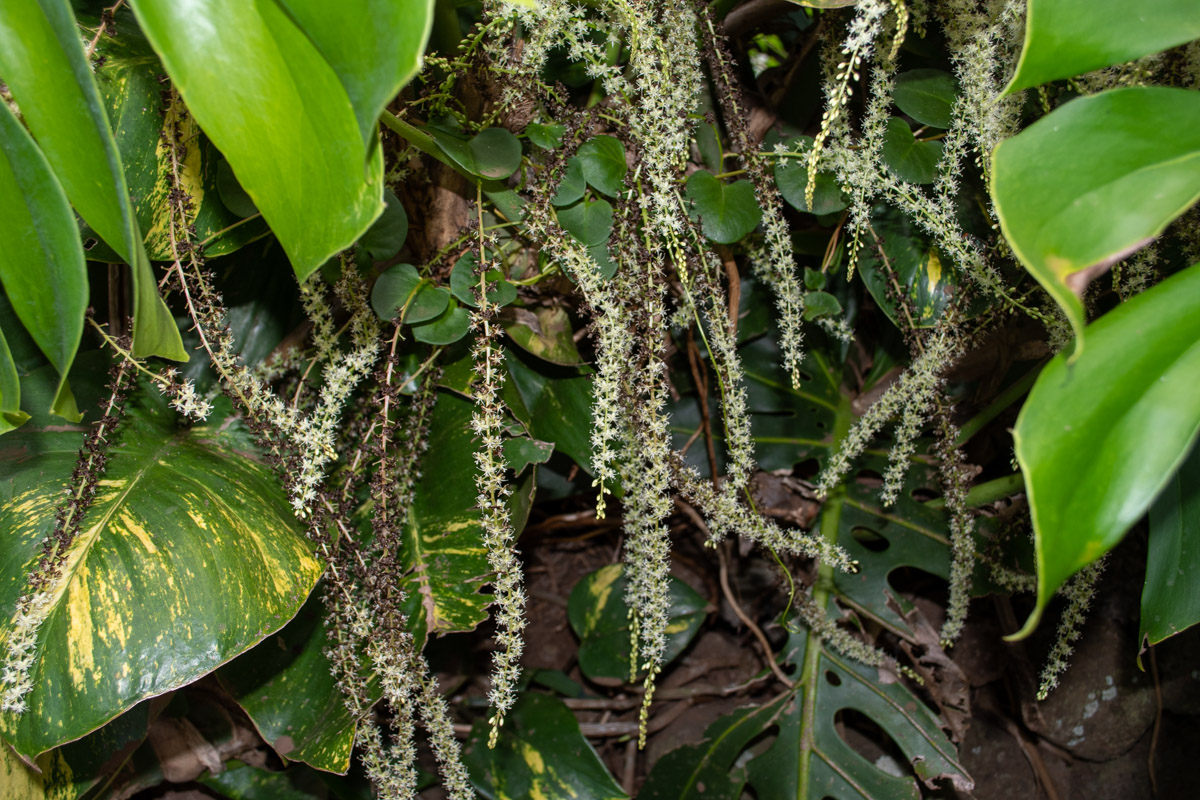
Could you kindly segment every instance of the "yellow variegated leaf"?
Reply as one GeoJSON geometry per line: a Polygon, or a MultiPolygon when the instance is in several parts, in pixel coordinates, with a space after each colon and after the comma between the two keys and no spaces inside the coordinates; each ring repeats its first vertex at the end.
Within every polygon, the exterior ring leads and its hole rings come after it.
{"type": "MultiPolygon", "coordinates": [[[[141,390],[110,449],[108,467],[65,559],[61,579],[49,584],[50,608],[38,630],[26,711],[0,713],[0,734],[22,754],[31,757],[90,732],[140,701],[194,681],[250,647],[286,623],[306,599],[323,567],[302,535],[272,470],[257,457],[248,433],[219,413],[191,429],[178,428],[165,400],[152,390],[141,390]]],[[[16,601],[27,591],[29,571],[37,564],[43,538],[50,534],[85,429],[73,426],[40,427],[32,424],[0,440],[0,653],[14,635],[16,601]]]]}

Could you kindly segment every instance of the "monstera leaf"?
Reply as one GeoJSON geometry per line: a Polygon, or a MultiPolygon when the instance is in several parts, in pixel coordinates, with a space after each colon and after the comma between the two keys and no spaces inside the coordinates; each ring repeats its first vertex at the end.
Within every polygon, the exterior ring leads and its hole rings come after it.
{"type": "MultiPolygon", "coordinates": [[[[27,758],[87,734],[141,700],[186,685],[257,643],[296,613],[323,570],[292,515],[275,475],[258,457],[249,434],[228,417],[228,403],[222,400],[207,424],[177,429],[174,414],[157,391],[143,389],[133,402],[109,452],[108,466],[66,558],[45,622],[39,627],[26,712],[0,714],[0,734],[27,758]]],[[[0,646],[13,635],[12,613],[38,560],[43,539],[50,533],[82,439],[83,428],[48,425],[36,419],[0,444],[0,531],[0,607],[5,610],[0,646]]]]}

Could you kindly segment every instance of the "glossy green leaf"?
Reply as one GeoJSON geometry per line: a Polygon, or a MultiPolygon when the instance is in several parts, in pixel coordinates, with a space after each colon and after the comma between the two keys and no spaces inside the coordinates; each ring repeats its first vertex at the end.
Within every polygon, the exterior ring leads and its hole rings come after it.
{"type": "Polygon", "coordinates": [[[434,0],[355,0],[333,4],[319,0],[276,0],[313,44],[336,75],[352,105],[364,148],[370,148],[381,112],[418,71],[433,22],[434,0]]]}
{"type": "MultiPolygon", "coordinates": [[[[627,681],[630,677],[630,614],[625,595],[628,581],[622,564],[611,564],[584,576],[573,588],[568,600],[568,618],[572,628],[581,640],[578,657],[581,670],[587,677],[627,681]]],[[[670,580],[670,603],[663,660],[664,665],[675,659],[695,636],[707,613],[707,601],[684,582],[672,576],[670,580]]]]}
{"type": "Polygon", "coordinates": [[[937,178],[937,164],[941,158],[943,146],[941,141],[921,141],[915,138],[912,130],[906,121],[897,117],[893,117],[888,120],[883,140],[882,153],[883,159],[889,171],[900,180],[916,184],[932,184],[937,178]]]}
{"type": "MultiPolygon", "coordinates": [[[[293,516],[275,474],[255,456],[251,435],[227,419],[229,404],[223,398],[208,423],[177,429],[174,413],[155,389],[141,389],[111,449],[106,473],[63,566],[64,580],[37,635],[33,687],[25,714],[0,714],[0,734],[29,757],[86,734],[141,700],[189,683],[257,643],[286,622],[302,604],[323,569],[293,516]]],[[[8,533],[0,550],[0,605],[9,615],[27,586],[26,575],[38,558],[42,538],[49,534],[82,438],[82,428],[38,425],[12,433],[0,440],[0,529],[8,533]]],[[[11,636],[11,620],[5,618],[0,637],[11,636]]]]}
{"type": "Polygon", "coordinates": [[[619,139],[606,135],[600,135],[592,138],[579,147],[577,154],[584,178],[588,184],[598,191],[610,197],[617,197],[624,189],[624,178],[628,169],[623,145],[619,139]]]}
{"type": "Polygon", "coordinates": [[[1114,309],[1088,328],[1088,347],[1071,360],[1062,352],[1042,370],[1018,418],[1014,433],[1016,455],[1024,472],[1035,536],[1038,582],[1037,606],[1021,633],[1030,633],[1057,588],[1069,577],[1110,550],[1145,512],[1184,458],[1200,427],[1200,395],[1194,391],[1200,379],[1200,265],[1184,270],[1114,309]]]}
{"type": "Polygon", "coordinates": [[[379,276],[372,290],[371,297],[372,308],[381,319],[390,320],[400,316],[403,323],[414,324],[437,318],[447,310],[451,301],[450,293],[443,288],[434,286],[429,280],[421,277],[416,268],[408,264],[399,264],[390,268],[379,276]]]}
{"type": "MultiPolygon", "coordinates": [[[[6,105],[0,111],[0,219],[5,220],[5,240],[0,249],[0,281],[16,315],[61,376],[53,411],[76,422],[80,419],[72,401],[68,404],[69,390],[65,382],[81,338],[88,297],[88,282],[78,233],[68,199],[40,151],[6,105]]],[[[16,372],[7,344],[0,335],[0,414],[4,414],[0,432],[21,424],[20,395],[16,372]]]]}
{"type": "Polygon", "coordinates": [[[807,321],[829,316],[836,316],[842,313],[841,305],[835,296],[823,291],[811,291],[805,294],[803,318],[807,321]]]}
{"type": "Polygon", "coordinates": [[[510,382],[517,390],[529,414],[527,422],[530,432],[537,439],[552,442],[557,450],[567,455],[585,471],[590,471],[591,459],[590,431],[592,416],[592,383],[590,377],[579,372],[541,362],[508,349],[505,353],[510,382]]]}
{"type": "Polygon", "coordinates": [[[522,150],[520,142],[512,133],[503,128],[494,127],[485,129],[471,139],[468,144],[476,166],[475,172],[483,177],[498,180],[508,177],[519,168],[522,156],[522,150]]]}
{"type": "Polygon", "coordinates": [[[569,206],[581,199],[586,191],[587,185],[584,175],[582,163],[578,156],[574,156],[566,162],[566,168],[555,195],[551,198],[551,203],[557,207],[569,206]]]}
{"type": "MultiPolygon", "coordinates": [[[[428,449],[422,463],[421,477],[402,531],[404,576],[402,587],[408,596],[411,613],[419,615],[424,629],[439,634],[472,630],[486,618],[491,596],[479,592],[490,577],[476,497],[474,452],[478,449],[470,425],[474,403],[453,394],[441,393],[431,417],[428,449]]],[[[509,504],[517,534],[524,526],[534,482],[526,480],[516,490],[509,504]]]]}
{"type": "MultiPolygon", "coordinates": [[[[479,283],[478,270],[478,255],[473,251],[465,254],[456,261],[450,276],[450,291],[460,302],[473,308],[477,307],[476,292],[479,283]]],[[[486,276],[490,287],[487,293],[488,300],[501,306],[507,306],[517,298],[517,288],[507,281],[500,269],[490,269],[486,276]]]]}
{"type": "Polygon", "coordinates": [[[407,237],[409,223],[407,214],[403,206],[391,189],[384,188],[385,209],[381,215],[362,236],[360,243],[375,261],[384,261],[393,257],[399,252],[407,237]]]}
{"type": "Polygon", "coordinates": [[[13,430],[21,425],[29,419],[29,415],[20,409],[20,383],[13,357],[2,331],[0,331],[0,434],[13,430]]]}
{"type": "Polygon", "coordinates": [[[559,209],[557,213],[559,221],[564,229],[583,244],[589,247],[606,243],[613,229],[613,208],[609,202],[601,198],[595,200],[585,199],[571,206],[559,209]]]}
{"type": "Polygon", "coordinates": [[[442,313],[436,317],[412,326],[413,337],[417,341],[433,345],[446,345],[451,344],[465,337],[470,329],[470,313],[451,298],[442,313]]]}
{"type": "Polygon", "coordinates": [[[1200,38],[1200,7],[1192,0],[1143,0],[1133,9],[1123,0],[1028,0],[1024,47],[1015,73],[1005,92],[1011,92],[1061,78],[1067,78],[1107,66],[1130,61],[1200,38]]]}
{"type": "Polygon", "coordinates": [[[955,748],[926,704],[901,683],[882,683],[876,671],[830,651],[818,639],[802,632],[791,635],[784,658],[794,665],[808,664],[808,655],[814,656],[811,667],[793,673],[801,682],[777,719],[778,735],[769,748],[747,764],[749,782],[759,797],[781,798],[808,797],[835,800],[918,800],[922,795],[917,781],[935,789],[940,781],[948,781],[961,790],[970,791],[974,784],[958,762],[955,748]],[[839,733],[838,712],[848,708],[864,715],[890,738],[909,763],[875,764],[853,749],[839,733]],[[818,653],[807,654],[808,647],[820,648],[818,653]],[[810,705],[806,692],[813,694],[810,705]]]}
{"type": "Polygon", "coordinates": [[[804,279],[805,287],[810,290],[815,291],[823,290],[825,288],[827,281],[825,274],[814,270],[808,267],[804,267],[804,279]]]}
{"type": "Polygon", "coordinates": [[[639,800],[741,800],[746,781],[746,765],[737,763],[749,743],[767,731],[788,698],[754,707],[740,709],[718,719],[707,728],[701,742],[675,749],[657,760],[638,794],[639,800]]]}
{"type": "Polygon", "coordinates": [[[705,170],[698,170],[687,179],[685,193],[693,207],[693,213],[699,217],[705,237],[722,244],[732,244],[742,239],[757,227],[763,214],[757,203],[753,186],[749,181],[740,180],[728,185],[705,170]]]}
{"type": "MultiPolygon", "coordinates": [[[[323,614],[323,602],[315,594],[287,626],[217,671],[221,683],[247,714],[264,740],[286,761],[300,761],[322,770],[343,774],[348,770],[357,721],[347,708],[324,650],[333,644],[323,614]]],[[[376,699],[382,695],[376,683],[371,682],[371,698],[376,699]]]]}
{"type": "Polygon", "coordinates": [[[582,735],[575,717],[561,701],[545,695],[529,692],[522,695],[509,713],[495,749],[488,749],[488,725],[485,719],[476,720],[463,754],[473,787],[489,800],[583,800],[621,800],[628,797],[618,786],[586,739],[582,735]]]}
{"type": "Polygon", "coordinates": [[[876,239],[873,246],[864,247],[859,261],[859,273],[876,303],[896,326],[905,330],[910,327],[927,328],[935,326],[960,292],[959,276],[949,263],[944,263],[940,252],[929,235],[903,214],[887,206],[879,206],[872,210],[871,225],[876,239]],[[907,312],[897,301],[897,291],[901,292],[908,307],[907,312]]]}
{"type": "Polygon", "coordinates": [[[336,72],[315,44],[322,36],[309,37],[275,2],[245,3],[234,0],[207,0],[183,5],[169,0],[138,0],[132,4],[138,20],[201,128],[227,158],[237,177],[281,242],[301,280],[358,238],[382,212],[382,158],[379,148],[365,146],[352,103],[336,72]]]}
{"type": "Polygon", "coordinates": [[[539,123],[530,123],[526,128],[526,133],[531,141],[540,148],[547,150],[552,150],[561,147],[566,130],[564,125],[556,123],[545,124],[539,123]]]}
{"type": "Polygon", "coordinates": [[[0,74],[19,103],[24,118],[76,210],[132,268],[134,291],[133,354],[138,357],[157,355],[177,361],[189,360],[172,316],[157,291],[154,275],[144,250],[136,218],[111,128],[67,0],[12,0],[0,17],[0,74]]]}
{"type": "Polygon", "coordinates": [[[1074,99],[995,148],[991,190],[1003,232],[1021,262],[1061,306],[1074,327],[1081,347],[1084,340],[1085,312],[1080,298],[1090,278],[1155,237],[1200,196],[1200,92],[1173,88],[1135,87],[1074,99]]]}
{"type": "Polygon", "coordinates": [[[585,363],[576,346],[569,316],[564,308],[554,307],[537,307],[533,311],[515,309],[512,318],[503,322],[505,330],[514,343],[527,352],[552,363],[564,366],[577,366],[585,363]]]}
{"type": "Polygon", "coordinates": [[[598,272],[603,279],[608,280],[614,277],[618,269],[618,265],[612,257],[606,242],[588,247],[588,252],[590,256],[596,263],[598,267],[598,272]]]}
{"type": "MultiPolygon", "coordinates": [[[[799,211],[810,211],[806,199],[808,179],[808,169],[805,159],[798,156],[776,159],[774,174],[777,186],[786,201],[799,211]]],[[[818,171],[814,193],[812,212],[819,215],[834,213],[845,209],[849,204],[849,198],[841,189],[834,175],[827,171],[818,171]]],[[[790,152],[801,153],[807,152],[813,142],[812,137],[802,136],[791,140],[787,145],[790,152]]]]}
{"type": "MultiPolygon", "coordinates": [[[[228,165],[181,104],[170,105],[161,79],[164,69],[127,9],[115,16],[113,36],[103,35],[97,40],[95,77],[110,121],[147,255],[153,260],[173,261],[171,220],[178,212],[170,200],[175,169],[191,201],[184,212],[207,257],[224,255],[270,232],[261,217],[237,223],[259,213],[236,181],[228,165]],[[170,126],[178,131],[180,147],[167,148],[163,137],[170,126]],[[245,206],[232,199],[235,193],[245,206]]],[[[99,240],[100,236],[86,226],[82,234],[89,243],[87,256],[90,260],[119,261],[121,256],[99,240]]]]}
{"type": "Polygon", "coordinates": [[[553,444],[525,437],[517,437],[504,439],[502,447],[505,463],[515,476],[520,476],[527,467],[532,464],[542,464],[549,460],[554,450],[553,444]]]}
{"type": "Polygon", "coordinates": [[[898,108],[919,123],[941,129],[947,129],[951,126],[953,108],[959,89],[958,83],[952,74],[939,69],[915,69],[898,74],[892,96],[898,108]]]}
{"type": "Polygon", "coordinates": [[[329,791],[314,775],[299,773],[292,770],[272,771],[233,760],[227,763],[221,772],[205,774],[197,780],[210,790],[230,800],[325,800],[329,791]]]}
{"type": "Polygon", "coordinates": [[[1193,447],[1191,454],[1182,464],[1150,508],[1146,577],[1141,599],[1140,642],[1154,645],[1200,622],[1200,554],[1200,449],[1193,447]]]}

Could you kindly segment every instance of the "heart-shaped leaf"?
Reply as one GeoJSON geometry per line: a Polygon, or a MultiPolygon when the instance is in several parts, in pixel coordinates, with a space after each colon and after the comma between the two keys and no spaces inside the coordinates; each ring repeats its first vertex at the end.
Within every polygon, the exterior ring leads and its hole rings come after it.
{"type": "Polygon", "coordinates": [[[686,184],[685,193],[692,203],[694,213],[699,217],[705,237],[722,244],[732,244],[742,239],[757,227],[763,214],[757,203],[753,186],[749,181],[741,180],[731,184],[725,184],[707,171],[699,170],[689,177],[686,184]]]}
{"type": "Polygon", "coordinates": [[[995,148],[991,190],[1003,233],[1024,266],[1064,309],[1076,332],[1079,348],[1084,342],[1085,310],[1079,297],[1092,277],[1157,235],[1200,196],[1200,92],[1175,88],[1133,87],[1074,99],[995,148]]]}
{"type": "MultiPolygon", "coordinates": [[[[806,201],[808,174],[806,159],[798,156],[779,158],[775,166],[774,173],[777,186],[786,201],[799,211],[810,211],[806,201]]],[[[818,171],[814,190],[813,207],[812,212],[819,215],[835,213],[844,209],[849,205],[849,198],[841,189],[832,173],[825,171],[818,171]]],[[[804,153],[812,146],[813,141],[812,137],[796,137],[788,146],[789,152],[804,153]]]]}
{"type": "Polygon", "coordinates": [[[557,212],[559,221],[564,229],[583,244],[590,247],[605,244],[613,228],[613,208],[609,202],[601,198],[595,200],[585,199],[574,205],[561,209],[557,212]]]}
{"type": "Polygon", "coordinates": [[[900,118],[889,118],[884,136],[882,150],[883,159],[890,172],[898,178],[908,183],[921,184],[933,183],[937,176],[937,164],[941,158],[943,147],[942,142],[936,141],[925,142],[917,140],[907,122],[900,118]]]}
{"type": "Polygon", "coordinates": [[[422,323],[413,325],[412,329],[414,340],[433,345],[447,345],[460,340],[467,335],[470,329],[470,315],[468,311],[458,306],[458,302],[450,298],[444,311],[436,317],[422,323]]]}
{"type": "Polygon", "coordinates": [[[503,128],[494,127],[485,129],[471,139],[468,145],[475,165],[474,173],[486,178],[495,179],[503,179],[509,177],[520,166],[522,154],[520,141],[509,131],[503,128]]]}
{"type": "MultiPolygon", "coordinates": [[[[479,284],[478,273],[478,258],[476,253],[472,251],[460,256],[452,269],[450,277],[450,292],[462,303],[472,308],[477,307],[476,290],[479,284]]],[[[507,306],[517,298],[517,288],[505,279],[501,271],[493,268],[486,275],[490,287],[487,293],[488,300],[501,306],[507,306]]]]}
{"type": "Polygon", "coordinates": [[[446,289],[434,286],[428,279],[423,279],[414,266],[407,264],[397,264],[379,276],[373,288],[371,298],[372,308],[381,319],[390,320],[400,315],[403,323],[414,324],[437,318],[445,312],[451,300],[450,294],[446,289]]]}
{"type": "Polygon", "coordinates": [[[624,179],[628,168],[626,162],[624,149],[619,139],[605,134],[594,137],[580,146],[576,156],[579,160],[584,178],[588,184],[598,191],[610,197],[617,197],[624,189],[624,179]]]}
{"type": "MultiPolygon", "coordinates": [[[[589,678],[628,681],[630,677],[630,616],[625,594],[627,582],[622,564],[612,564],[590,573],[579,581],[572,590],[568,600],[568,618],[572,628],[580,638],[579,661],[581,670],[589,678]]],[[[667,639],[662,662],[668,663],[678,656],[696,634],[707,613],[707,602],[686,584],[673,576],[670,580],[670,606],[668,613],[667,639]]]]}
{"type": "Polygon", "coordinates": [[[1031,631],[1056,590],[1067,578],[1111,549],[1144,513],[1187,454],[1200,427],[1200,395],[1193,390],[1200,382],[1200,268],[1197,264],[1115,308],[1088,328],[1088,347],[1071,360],[1062,352],[1042,370],[1018,418],[1014,433],[1016,454],[1024,473],[1035,534],[1038,581],[1037,606],[1021,633],[1031,631]]]}
{"type": "Polygon", "coordinates": [[[403,206],[391,189],[384,189],[385,210],[381,215],[361,237],[360,243],[375,261],[384,261],[393,257],[399,252],[407,237],[408,229],[408,216],[403,206]]]}
{"type": "MultiPolygon", "coordinates": [[[[191,682],[247,649],[284,624],[301,606],[323,569],[291,511],[275,474],[255,457],[251,434],[227,419],[229,404],[222,398],[210,422],[187,429],[175,428],[175,414],[156,390],[143,387],[111,449],[107,470],[62,568],[63,580],[36,638],[33,686],[25,713],[0,715],[0,732],[22,754],[31,757],[90,732],[138,702],[191,682]]],[[[28,426],[0,439],[0,486],[5,496],[0,508],[0,528],[6,532],[0,551],[0,608],[6,609],[2,637],[12,636],[11,613],[50,532],[81,442],[82,428],[28,426]]]]}
{"type": "Polygon", "coordinates": [[[1191,0],[1156,0],[1130,15],[1128,4],[1120,0],[1028,0],[1024,47],[1014,76],[1005,91],[1009,93],[1053,80],[1070,77],[1103,67],[1130,61],[1200,38],[1200,8],[1191,0]]]}
{"type": "Polygon", "coordinates": [[[566,131],[565,126],[557,123],[546,124],[538,123],[530,123],[526,128],[526,133],[531,141],[540,148],[547,150],[552,150],[561,146],[566,131]]]}
{"type": "Polygon", "coordinates": [[[578,156],[574,156],[566,162],[566,168],[556,193],[551,201],[554,206],[559,207],[572,205],[583,197],[587,187],[587,183],[584,177],[582,163],[578,156]]]}
{"type": "Polygon", "coordinates": [[[952,74],[939,69],[917,69],[898,74],[893,92],[893,99],[899,109],[919,123],[941,129],[947,129],[951,126],[953,108],[959,89],[957,81],[952,74]]]}

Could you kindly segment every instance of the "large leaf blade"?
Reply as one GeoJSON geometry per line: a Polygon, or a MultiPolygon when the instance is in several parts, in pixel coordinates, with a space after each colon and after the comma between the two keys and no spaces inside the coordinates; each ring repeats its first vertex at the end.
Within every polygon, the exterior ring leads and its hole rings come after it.
{"type": "Polygon", "coordinates": [[[21,107],[23,115],[68,196],[80,214],[132,268],[134,289],[133,354],[138,357],[157,355],[177,361],[189,360],[170,312],[158,294],[150,264],[144,252],[120,159],[94,78],[66,0],[12,0],[0,17],[0,75],[8,84],[21,107]]]}
{"type": "MultiPolygon", "coordinates": [[[[5,104],[0,110],[0,218],[6,221],[7,242],[0,250],[0,280],[17,316],[61,376],[54,406],[56,411],[78,422],[72,403],[67,404],[66,378],[81,339],[88,293],[83,253],[70,204],[42,153],[5,104]]],[[[6,342],[0,341],[1,356],[8,369],[0,365],[0,391],[3,395],[0,411],[8,415],[19,412],[19,389],[14,384],[16,373],[6,342]]]]}
{"type": "Polygon", "coordinates": [[[1111,549],[1144,512],[1184,458],[1200,426],[1200,399],[1194,390],[1200,377],[1200,265],[1187,269],[1111,311],[1088,328],[1089,347],[1072,361],[1060,353],[1041,373],[1020,414],[1014,432],[1016,454],[1025,475],[1037,550],[1038,604],[1021,634],[1031,631],[1056,589],[1071,575],[1111,549]]]}
{"type": "Polygon", "coordinates": [[[1200,7],[1192,0],[1142,0],[1133,11],[1125,0],[1028,0],[1024,47],[1016,71],[1005,92],[1008,93],[1111,65],[1129,61],[1164,50],[1200,37],[1200,7]]]}
{"type": "Polygon", "coordinates": [[[1200,450],[1194,449],[1151,507],[1149,514],[1150,531],[1145,582],[1141,599],[1139,642],[1154,645],[1200,622],[1200,593],[1197,589],[1197,578],[1200,574],[1200,450]]]}
{"type": "MultiPolygon", "coordinates": [[[[249,435],[218,420],[187,430],[174,429],[174,414],[156,392],[148,392],[129,413],[111,453],[108,468],[67,556],[49,615],[39,629],[27,711],[0,716],[0,732],[20,753],[30,757],[90,732],[142,699],[174,689],[204,675],[282,626],[298,609],[323,570],[309,543],[301,534],[274,474],[254,457],[249,435]]],[[[6,437],[0,450],[0,483],[4,496],[0,527],[6,533],[0,553],[0,607],[10,614],[40,553],[40,542],[52,529],[64,482],[74,465],[81,429],[61,429],[25,429],[6,437]]],[[[11,620],[6,618],[0,637],[11,635],[11,620]]]]}
{"type": "Polygon", "coordinates": [[[283,245],[301,281],[338,251],[353,243],[382,212],[382,160],[379,148],[366,149],[351,102],[336,73],[302,30],[275,3],[244,3],[233,0],[204,0],[186,5],[163,0],[139,0],[132,5],[140,23],[201,128],[227,158],[239,180],[283,245]]]}
{"type": "Polygon", "coordinates": [[[1104,269],[1158,234],[1200,196],[1200,92],[1163,87],[1138,87],[1115,90],[1073,100],[995,148],[991,190],[1002,229],[1021,262],[1064,309],[1082,343],[1085,312],[1080,297],[1094,271],[1104,269]]]}

